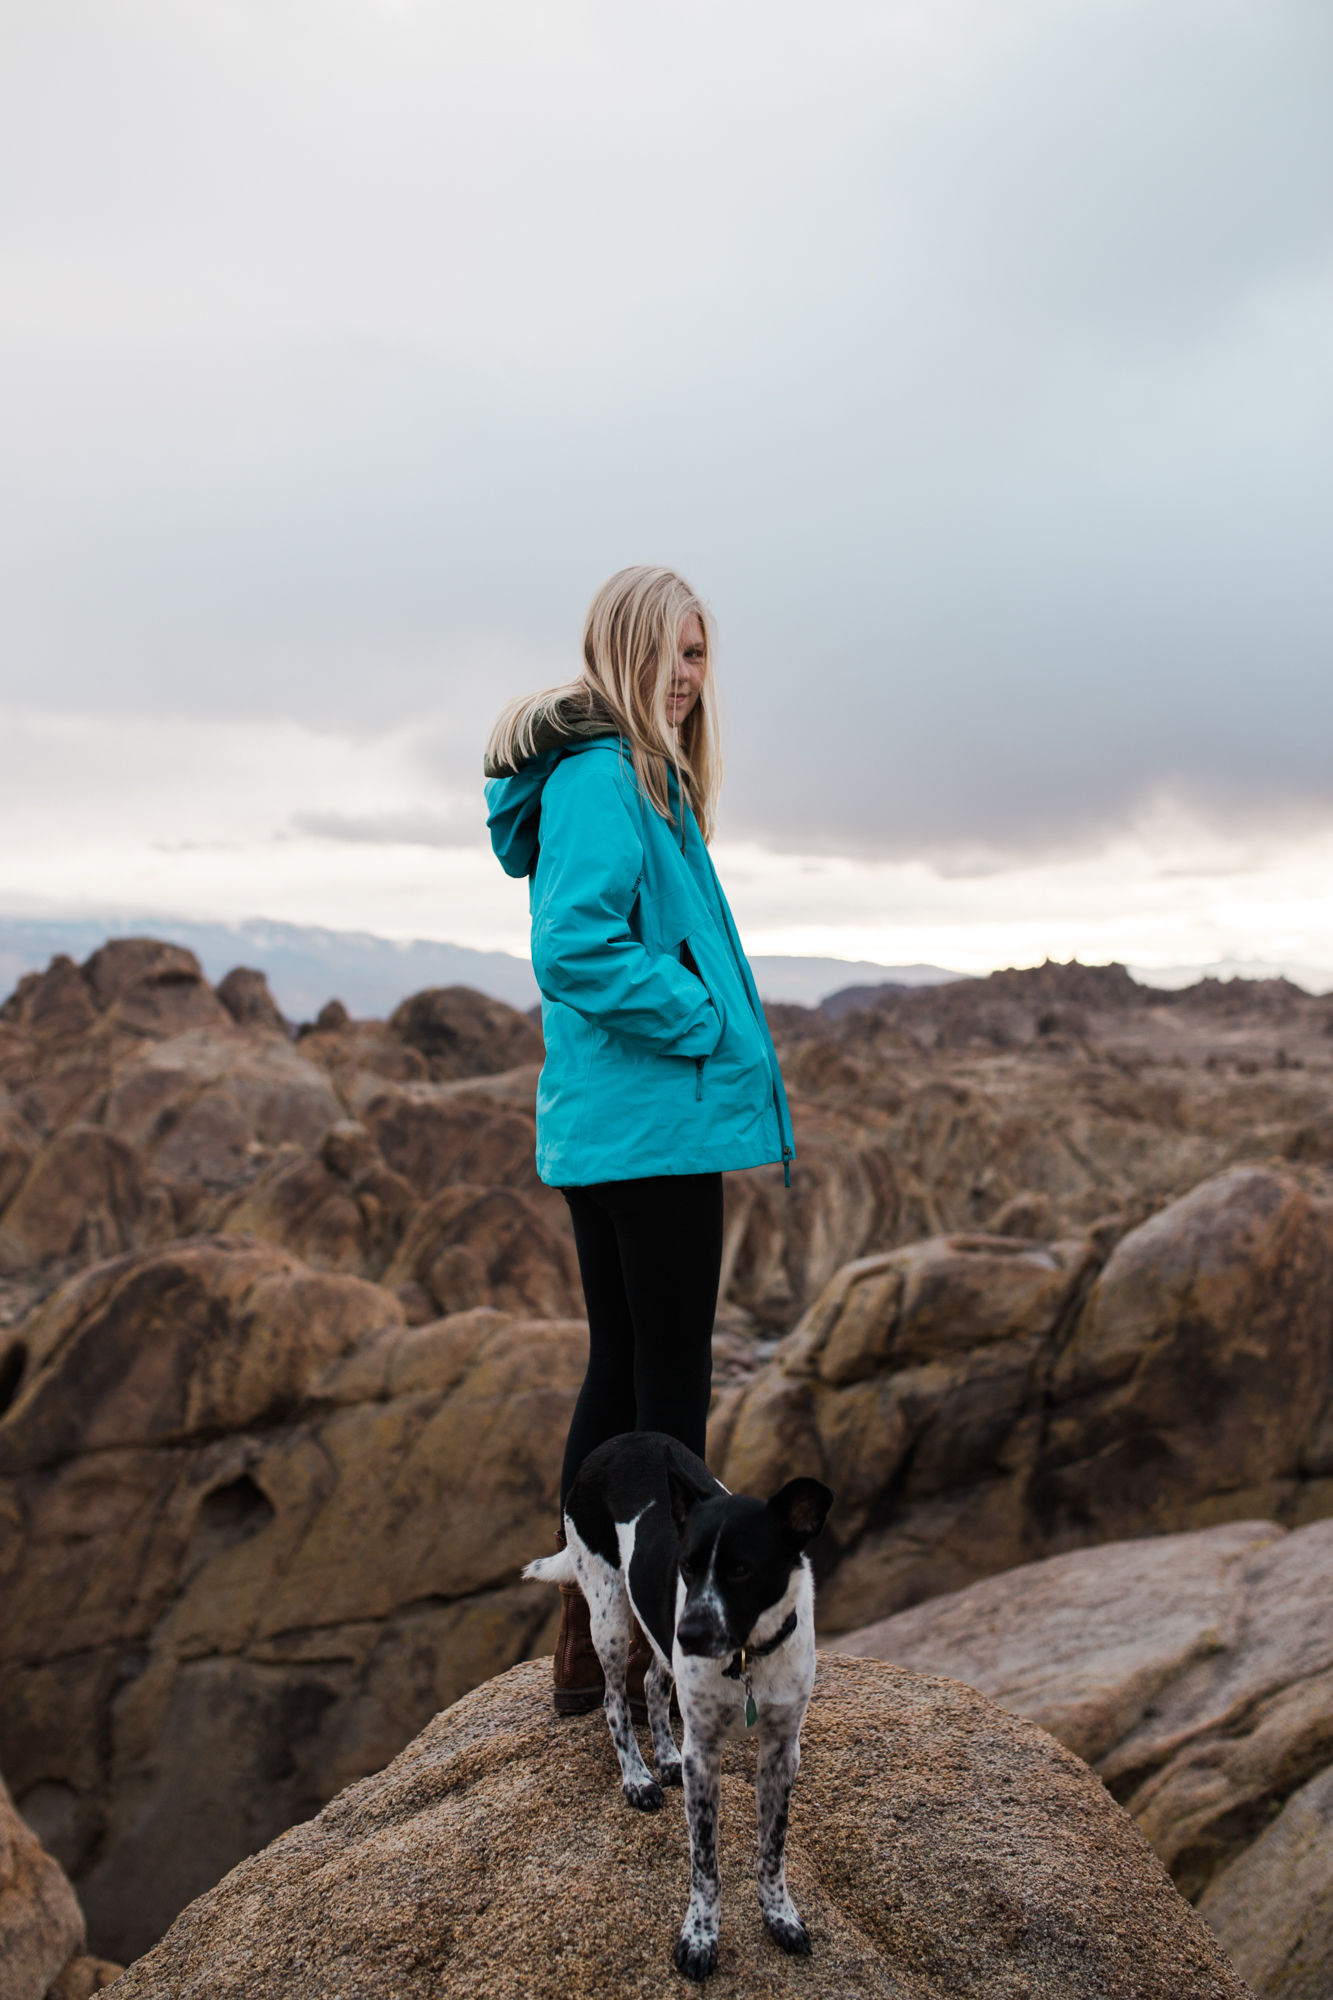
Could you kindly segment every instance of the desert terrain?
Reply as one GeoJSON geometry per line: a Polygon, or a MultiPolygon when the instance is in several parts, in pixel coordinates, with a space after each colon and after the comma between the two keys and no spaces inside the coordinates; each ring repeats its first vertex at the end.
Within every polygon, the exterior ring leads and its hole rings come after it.
{"type": "MultiPolygon", "coordinates": [[[[554,1595],[517,1579],[553,1536],[560,1450],[585,1351],[581,1291],[562,1199],[535,1178],[533,1104],[543,1045],[533,1020],[463,987],[411,995],[385,1022],[354,1021],[334,996],[312,1023],[284,1022],[259,970],[239,968],[212,989],[188,951],[144,938],[24,978],[0,1013],[0,1769],[22,1816],[76,1887],[94,1957],[134,1960],[231,1867],[390,1762],[438,1713],[499,1673],[550,1652],[554,1595]]],[[[801,1470],[826,1478],[839,1500],[815,1555],[825,1639],[874,1629],[879,1660],[904,1615],[903,1670],[953,1671],[919,1621],[1038,1565],[1250,1525],[1303,1551],[1333,1515],[1333,1003],[1276,980],[1151,991],[1117,968],[1070,965],[769,1010],[796,1118],[797,1162],[789,1194],[777,1168],[730,1176],[709,1459],[728,1484],[763,1493],[801,1470]]],[[[1255,1842],[1333,1762],[1330,1659],[1263,1685],[1226,1740],[1269,1728],[1277,1696],[1301,1709],[1300,1745],[1210,1820],[1186,1785],[1164,1804],[1148,1763],[1106,1766],[1111,1787],[1205,1917],[1255,1842]]],[[[1049,1688],[1035,1717],[1095,1764],[1049,1688]]],[[[1316,1590],[1311,1661],[1333,1627],[1316,1590]]],[[[1101,1757],[1139,1726],[1123,1714],[1101,1757]]]]}

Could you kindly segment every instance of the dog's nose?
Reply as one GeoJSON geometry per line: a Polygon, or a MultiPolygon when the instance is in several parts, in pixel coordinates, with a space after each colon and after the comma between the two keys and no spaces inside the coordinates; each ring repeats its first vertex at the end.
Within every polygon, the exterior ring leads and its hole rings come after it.
{"type": "Polygon", "coordinates": [[[729,1636],[718,1619],[703,1608],[688,1607],[679,1622],[676,1635],[682,1649],[687,1654],[708,1657],[716,1657],[734,1650],[730,1643],[729,1636]]]}

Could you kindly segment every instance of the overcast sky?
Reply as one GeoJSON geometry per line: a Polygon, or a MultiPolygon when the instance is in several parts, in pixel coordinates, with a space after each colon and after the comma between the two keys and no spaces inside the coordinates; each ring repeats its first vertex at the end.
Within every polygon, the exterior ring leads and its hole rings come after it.
{"type": "Polygon", "coordinates": [[[729,772],[719,858],[751,948],[984,965],[1068,952],[1169,965],[1229,955],[1333,967],[1333,506],[1333,11],[1324,0],[637,0],[158,0],[0,0],[0,906],[54,914],[91,907],[283,918],[524,948],[523,904],[478,851],[480,739],[503,697],[572,672],[583,608],[605,574],[632,560],[676,563],[708,598],[720,626],[729,772]]]}

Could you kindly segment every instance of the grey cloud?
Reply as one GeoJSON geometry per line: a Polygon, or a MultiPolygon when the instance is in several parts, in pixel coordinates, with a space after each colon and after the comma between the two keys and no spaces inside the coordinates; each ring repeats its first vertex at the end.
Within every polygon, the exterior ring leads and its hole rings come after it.
{"type": "MultiPolygon", "coordinates": [[[[721,624],[728,730],[727,827],[793,848],[932,855],[968,871],[1007,853],[1094,844],[1162,794],[1229,821],[1332,814],[1333,616],[1325,579],[1333,419],[1326,364],[1333,311],[1331,17],[1304,0],[941,0],[939,7],[525,9],[532,49],[424,8],[387,18],[347,0],[321,18],[280,3],[219,40],[219,16],[138,5],[105,41],[89,10],[61,6],[48,52],[33,34],[10,67],[11,176],[24,139],[50,171],[23,182],[9,230],[44,312],[78,301],[59,340],[43,325],[5,335],[0,471],[0,633],[10,694],[39,705],[295,715],[337,728],[430,723],[429,763],[445,784],[474,783],[488,717],[507,694],[572,672],[583,605],[601,576],[633,559],[678,562],[710,597],[721,624]],[[70,88],[40,130],[21,96],[44,61],[70,88]]],[[[352,817],[328,838],[398,838],[352,817]]],[[[452,812],[420,838],[452,844],[452,812]]]]}
{"type": "Polygon", "coordinates": [[[475,806],[448,814],[419,811],[352,816],[335,812],[301,812],[292,816],[291,825],[296,831],[331,840],[370,845],[416,845],[445,848],[461,846],[477,839],[478,813],[475,806]]]}

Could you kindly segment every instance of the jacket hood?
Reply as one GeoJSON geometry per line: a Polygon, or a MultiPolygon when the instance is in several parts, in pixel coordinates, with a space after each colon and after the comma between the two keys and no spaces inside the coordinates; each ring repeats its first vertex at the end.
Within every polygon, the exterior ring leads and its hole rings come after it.
{"type": "Polygon", "coordinates": [[[581,687],[575,690],[559,692],[544,701],[535,702],[530,714],[529,731],[532,744],[532,755],[509,762],[498,762],[487,756],[484,763],[484,776],[488,779],[512,778],[523,771],[544,753],[569,747],[590,739],[619,733],[618,725],[611,711],[594,689],[581,687]]]}
{"type": "Polygon", "coordinates": [[[486,786],[489,831],[494,851],[506,873],[514,877],[530,876],[535,870],[538,855],[542,793],[552,772],[565,756],[618,746],[619,738],[602,727],[595,735],[564,735],[524,763],[515,773],[494,778],[486,786]]]}

